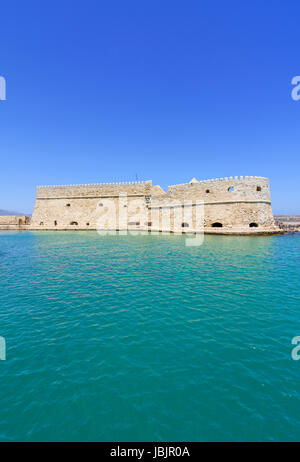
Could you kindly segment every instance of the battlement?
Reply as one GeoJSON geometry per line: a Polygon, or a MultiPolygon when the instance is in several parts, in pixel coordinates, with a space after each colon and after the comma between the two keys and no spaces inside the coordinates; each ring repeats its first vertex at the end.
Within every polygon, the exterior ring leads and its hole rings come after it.
{"type": "Polygon", "coordinates": [[[86,187],[107,186],[127,185],[138,184],[148,184],[152,185],[152,180],[147,180],[149,181],[143,181],[121,182],[101,183],[87,184],[83,184],[63,185],[40,185],[36,187],[38,188],[63,188],[82,187],[86,187]]]}
{"type": "Polygon", "coordinates": [[[198,199],[208,203],[209,202],[221,202],[244,201],[270,201],[269,182],[267,178],[255,176],[239,176],[231,177],[220,178],[198,181],[194,178],[188,183],[169,186],[168,191],[168,196],[172,198],[189,199],[198,199]]]}
{"type": "Polygon", "coordinates": [[[125,194],[140,195],[148,194],[152,187],[152,180],[147,181],[123,182],[104,183],[69,185],[37,186],[37,199],[46,198],[73,197],[83,197],[113,195],[125,194]]]}
{"type": "Polygon", "coordinates": [[[205,184],[206,185],[209,183],[220,183],[241,181],[256,180],[254,179],[268,180],[267,178],[258,176],[231,176],[229,177],[219,178],[203,180],[192,182],[180,184],[177,184],[169,186],[168,189],[176,188],[180,188],[193,185],[201,185],[205,184]]]}

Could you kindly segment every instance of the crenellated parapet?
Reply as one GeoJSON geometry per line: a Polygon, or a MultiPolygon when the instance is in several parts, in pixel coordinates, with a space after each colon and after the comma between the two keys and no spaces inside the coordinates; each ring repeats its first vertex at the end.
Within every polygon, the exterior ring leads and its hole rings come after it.
{"type": "Polygon", "coordinates": [[[117,196],[121,194],[134,195],[145,195],[151,192],[152,186],[152,181],[136,181],[134,182],[126,182],[87,184],[73,185],[37,186],[37,199],[50,198],[61,198],[68,197],[70,198],[102,196],[117,196]]]}
{"type": "Polygon", "coordinates": [[[188,183],[169,186],[168,191],[169,197],[202,199],[204,202],[219,201],[231,202],[232,201],[254,201],[270,201],[269,181],[267,178],[255,176],[237,176],[233,177],[229,177],[198,181],[194,180],[188,183]]]}
{"type": "Polygon", "coordinates": [[[229,176],[231,177],[218,178],[203,180],[198,181],[194,179],[188,183],[177,184],[169,186],[168,188],[174,188],[188,186],[198,184],[217,183],[231,181],[229,182],[236,181],[244,181],[250,179],[260,179],[267,180],[267,178],[258,176],[229,176]]]}

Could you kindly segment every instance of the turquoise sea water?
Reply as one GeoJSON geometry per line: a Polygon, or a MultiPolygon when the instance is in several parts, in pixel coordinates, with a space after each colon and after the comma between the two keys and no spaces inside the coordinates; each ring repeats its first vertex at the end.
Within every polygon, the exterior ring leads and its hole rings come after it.
{"type": "Polygon", "coordinates": [[[201,247],[185,247],[185,237],[172,235],[100,236],[95,232],[0,232],[0,335],[6,338],[7,360],[0,362],[0,440],[39,441],[243,441],[300,440],[300,361],[291,360],[292,338],[300,335],[300,235],[252,237],[207,236],[201,247]]]}

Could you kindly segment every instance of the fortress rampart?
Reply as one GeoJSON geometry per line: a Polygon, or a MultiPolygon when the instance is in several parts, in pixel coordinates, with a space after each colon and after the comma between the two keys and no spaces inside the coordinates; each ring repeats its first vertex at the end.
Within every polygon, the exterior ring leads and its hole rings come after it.
{"type": "Polygon", "coordinates": [[[144,182],[133,182],[111,183],[90,184],[76,185],[52,186],[37,186],[37,198],[40,199],[74,197],[99,197],[119,195],[125,193],[128,195],[145,195],[146,191],[151,191],[152,181],[148,181],[144,182]]]}
{"type": "Polygon", "coordinates": [[[30,221],[30,217],[28,216],[20,216],[6,215],[4,216],[0,216],[0,229],[8,229],[6,230],[13,229],[22,229],[23,226],[29,225],[30,221]]]}
{"type": "Polygon", "coordinates": [[[196,182],[191,181],[190,183],[171,186],[168,187],[168,196],[179,198],[195,198],[202,199],[207,203],[220,201],[219,202],[229,201],[227,202],[248,201],[254,200],[271,202],[270,195],[269,182],[267,178],[259,177],[247,177],[237,177],[221,178],[196,182]]]}
{"type": "Polygon", "coordinates": [[[134,230],[178,232],[200,232],[217,233],[245,234],[278,232],[272,213],[268,178],[247,176],[245,177],[233,177],[199,181],[194,178],[188,183],[169,186],[167,194],[159,185],[153,185],[151,181],[139,182],[94,184],[88,185],[42,186],[37,187],[37,198],[30,226],[33,229],[59,229],[64,230],[73,229],[134,230]]]}

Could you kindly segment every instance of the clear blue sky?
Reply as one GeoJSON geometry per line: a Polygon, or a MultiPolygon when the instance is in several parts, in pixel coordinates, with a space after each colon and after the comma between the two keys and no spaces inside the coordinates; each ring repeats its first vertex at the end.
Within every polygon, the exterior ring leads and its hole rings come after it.
{"type": "Polygon", "coordinates": [[[32,213],[36,185],[87,183],[134,180],[137,172],[139,179],[151,179],[162,186],[189,181],[193,176],[202,179],[239,175],[266,176],[270,178],[273,207],[275,213],[300,213],[299,199],[300,155],[300,101],[296,102],[291,99],[291,78],[300,74],[300,0],[209,1],[177,0],[17,1],[1,2],[0,53],[0,74],[7,79],[7,101],[0,101],[0,147],[1,159],[0,208],[32,213]]]}

